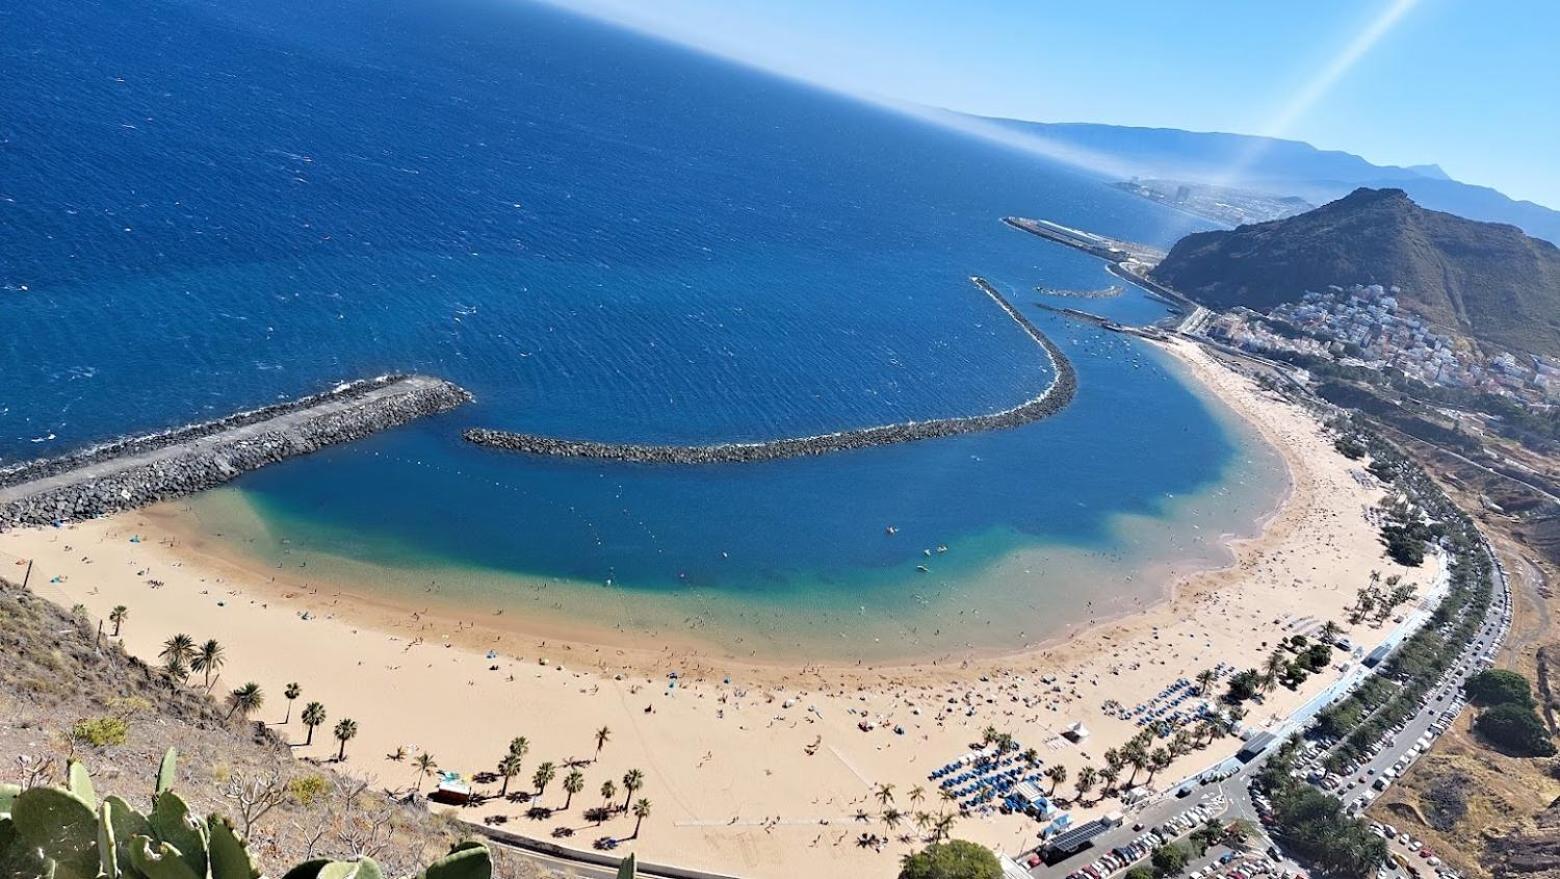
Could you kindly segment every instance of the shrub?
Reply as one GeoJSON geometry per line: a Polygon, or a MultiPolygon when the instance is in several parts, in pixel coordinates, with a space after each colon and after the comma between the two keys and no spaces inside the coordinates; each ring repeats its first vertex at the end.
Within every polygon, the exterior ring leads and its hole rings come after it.
{"type": "Polygon", "coordinates": [[[1139,865],[1132,868],[1124,874],[1124,879],[1157,879],[1152,869],[1146,866],[1139,865]]]}
{"type": "Polygon", "coordinates": [[[1493,669],[1480,672],[1467,680],[1464,685],[1464,689],[1471,701],[1480,706],[1492,706],[1506,704],[1529,706],[1533,704],[1530,685],[1524,677],[1517,673],[1506,670],[1493,669]]]}
{"type": "Polygon", "coordinates": [[[923,851],[904,856],[899,879],[1002,879],[1002,870],[1000,864],[991,850],[971,842],[960,840],[953,840],[946,843],[928,845],[923,851]]]}
{"type": "Polygon", "coordinates": [[[1530,706],[1509,703],[1495,706],[1483,712],[1475,722],[1475,729],[1497,748],[1513,756],[1534,757],[1547,757],[1556,755],[1556,748],[1545,725],[1530,706]]]}
{"type": "Polygon", "coordinates": [[[328,784],[323,776],[316,774],[311,774],[292,778],[287,785],[287,790],[292,799],[304,807],[310,807],[328,792],[328,784]]]}
{"type": "Polygon", "coordinates": [[[95,747],[101,747],[122,745],[125,741],[128,730],[128,724],[123,718],[111,716],[103,716],[91,719],[79,721],[72,727],[71,735],[74,740],[87,742],[95,747]]]}

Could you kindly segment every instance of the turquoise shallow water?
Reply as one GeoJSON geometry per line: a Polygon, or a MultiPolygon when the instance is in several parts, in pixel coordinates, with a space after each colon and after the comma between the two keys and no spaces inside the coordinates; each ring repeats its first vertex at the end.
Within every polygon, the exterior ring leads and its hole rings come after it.
{"type": "MultiPolygon", "coordinates": [[[[728,648],[838,651],[839,630],[864,626],[931,651],[980,638],[1008,646],[1151,590],[1133,573],[1164,559],[1209,560],[1203,535],[1247,527],[1278,490],[1271,456],[1195,393],[1160,357],[1132,341],[1038,311],[1031,287],[1103,287],[1099,263],[1001,226],[1004,214],[1037,215],[1131,239],[1167,243],[1189,222],[1058,164],[545,9],[522,5],[379,0],[244,4],[164,0],[129,6],[70,0],[7,10],[0,102],[0,315],[12,331],[0,353],[0,456],[7,460],[58,451],[130,430],[157,428],[383,371],[428,371],[468,386],[478,402],[456,413],[240,479],[249,533],[225,538],[284,565],[306,557],[397,593],[436,587],[449,601],[503,603],[635,628],[694,628],[728,648]],[[639,443],[755,439],[1006,408],[1050,380],[1031,342],[967,282],[975,273],[1001,286],[1075,361],[1081,390],[1067,412],[1021,429],[803,460],[682,470],[531,459],[467,447],[457,435],[468,424],[639,443]]],[[[1090,307],[1137,322],[1163,313],[1134,291],[1090,307]]],[[[238,523],[230,493],[193,503],[212,522],[238,523]]]]}

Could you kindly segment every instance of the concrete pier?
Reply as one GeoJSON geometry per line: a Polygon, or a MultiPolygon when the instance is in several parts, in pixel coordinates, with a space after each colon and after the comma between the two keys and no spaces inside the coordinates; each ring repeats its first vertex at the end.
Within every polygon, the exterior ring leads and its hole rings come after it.
{"type": "Polygon", "coordinates": [[[476,428],[465,431],[464,438],[476,444],[536,455],[603,459],[642,463],[686,465],[766,461],[788,458],[820,455],[875,446],[1014,427],[1052,415],[1068,405],[1076,391],[1076,373],[1064,353],[983,278],[973,277],[970,281],[1015,321],[1032,339],[1048,361],[1055,375],[1043,392],[1011,408],[988,414],[896,423],[812,436],[757,442],[698,445],[651,445],[591,442],[476,428]]]}
{"type": "Polygon", "coordinates": [[[0,469],[0,529],[85,519],[186,495],[222,484],[248,471],[404,424],[417,418],[446,411],[471,400],[468,392],[442,379],[414,376],[388,376],[343,384],[329,391],[165,432],[123,439],[55,458],[32,461],[0,469]]]}

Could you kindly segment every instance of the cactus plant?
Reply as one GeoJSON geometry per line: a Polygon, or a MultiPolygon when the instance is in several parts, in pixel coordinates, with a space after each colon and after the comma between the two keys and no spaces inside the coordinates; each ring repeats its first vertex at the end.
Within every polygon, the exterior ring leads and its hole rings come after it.
{"type": "MultiPolygon", "coordinates": [[[[191,815],[185,802],[171,790],[176,757],[171,748],[161,763],[151,815],[141,815],[118,796],[107,796],[99,803],[86,768],[74,762],[69,766],[65,788],[34,788],[23,791],[11,785],[0,785],[0,877],[7,879],[260,879],[244,841],[227,818],[213,814],[204,819],[191,815]]],[[[465,841],[419,874],[416,879],[492,879],[489,851],[479,842],[465,841]]],[[[380,868],[371,858],[350,861],[312,860],[288,869],[282,879],[385,879],[380,868]]]]}
{"type": "Polygon", "coordinates": [[[170,747],[165,753],[161,761],[156,778],[155,794],[161,794],[170,790],[175,780],[177,761],[177,750],[170,747]]]}
{"type": "Polygon", "coordinates": [[[68,765],[67,776],[67,787],[70,792],[87,805],[89,809],[97,809],[97,797],[87,770],[79,761],[71,760],[68,765]]]}

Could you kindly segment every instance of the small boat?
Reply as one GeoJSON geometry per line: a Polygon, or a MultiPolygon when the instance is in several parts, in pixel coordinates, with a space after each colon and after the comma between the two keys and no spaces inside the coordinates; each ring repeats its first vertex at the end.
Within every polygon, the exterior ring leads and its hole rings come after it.
{"type": "Polygon", "coordinates": [[[929,569],[926,565],[917,565],[916,568],[919,571],[923,573],[928,573],[929,569]]]}
{"type": "Polygon", "coordinates": [[[945,545],[939,545],[936,549],[937,553],[941,554],[948,552],[948,546],[944,544],[945,545]]]}
{"type": "Polygon", "coordinates": [[[893,535],[898,533],[898,529],[894,526],[890,525],[885,528],[885,533],[888,535],[893,535]]]}

